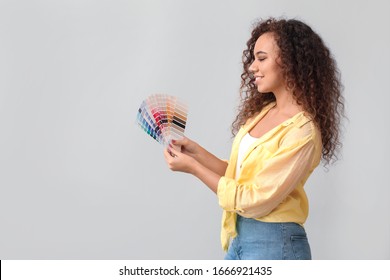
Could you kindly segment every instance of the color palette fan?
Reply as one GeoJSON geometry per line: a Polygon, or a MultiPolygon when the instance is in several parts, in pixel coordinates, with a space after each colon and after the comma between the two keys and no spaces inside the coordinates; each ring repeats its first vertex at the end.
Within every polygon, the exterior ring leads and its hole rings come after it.
{"type": "Polygon", "coordinates": [[[183,138],[187,120],[187,112],[188,110],[186,105],[176,97],[164,94],[153,94],[143,101],[138,110],[137,117],[137,123],[146,133],[158,142],[166,147],[168,146],[172,139],[178,139],[183,138]]]}

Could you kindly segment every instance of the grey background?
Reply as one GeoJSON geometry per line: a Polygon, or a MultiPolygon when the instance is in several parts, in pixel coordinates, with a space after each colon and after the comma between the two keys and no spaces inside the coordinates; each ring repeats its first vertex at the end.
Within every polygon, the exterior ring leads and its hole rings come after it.
{"type": "Polygon", "coordinates": [[[278,16],[296,17],[306,22],[323,37],[338,62],[345,87],[346,108],[349,122],[345,122],[344,148],[341,160],[327,171],[321,166],[314,173],[306,185],[311,204],[311,211],[306,226],[315,259],[390,259],[389,112],[390,17],[388,1],[256,1],[118,1],[86,1],[0,0],[0,259],[220,259],[224,256],[219,241],[221,210],[214,194],[195,178],[185,174],[172,172],[166,167],[161,147],[138,128],[135,122],[136,112],[142,100],[152,93],[165,93],[179,96],[189,104],[188,135],[221,158],[229,157],[231,142],[230,125],[236,113],[241,69],[241,55],[253,24],[259,17],[278,16]]]}

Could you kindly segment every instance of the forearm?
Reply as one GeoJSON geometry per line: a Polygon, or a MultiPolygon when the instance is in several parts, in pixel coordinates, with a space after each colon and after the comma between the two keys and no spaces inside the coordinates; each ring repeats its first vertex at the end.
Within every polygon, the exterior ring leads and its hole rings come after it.
{"type": "Polygon", "coordinates": [[[199,162],[196,162],[192,172],[193,175],[199,179],[206,185],[215,193],[217,193],[218,187],[218,183],[222,175],[220,175],[215,172],[209,168],[199,162]]]}
{"type": "Polygon", "coordinates": [[[217,175],[222,176],[224,175],[228,164],[224,161],[220,159],[203,148],[203,147],[199,146],[198,149],[199,149],[197,155],[196,153],[195,159],[202,165],[217,175]]]}

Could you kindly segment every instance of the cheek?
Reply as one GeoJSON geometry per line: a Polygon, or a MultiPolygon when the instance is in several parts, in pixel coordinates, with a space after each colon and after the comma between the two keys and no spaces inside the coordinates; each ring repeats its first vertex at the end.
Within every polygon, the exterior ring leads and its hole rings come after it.
{"type": "Polygon", "coordinates": [[[281,68],[276,62],[269,59],[259,65],[259,69],[263,74],[274,75],[280,72],[281,72],[281,68]]]}
{"type": "Polygon", "coordinates": [[[279,65],[275,64],[274,64],[271,71],[272,71],[273,75],[273,78],[276,80],[282,81],[283,80],[283,76],[282,69],[279,65]]]}

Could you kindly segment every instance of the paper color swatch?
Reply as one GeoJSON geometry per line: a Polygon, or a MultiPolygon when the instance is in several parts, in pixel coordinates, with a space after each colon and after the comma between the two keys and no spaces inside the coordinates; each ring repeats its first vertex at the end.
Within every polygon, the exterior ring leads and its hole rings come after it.
{"type": "Polygon", "coordinates": [[[141,104],[137,114],[137,123],[146,133],[158,142],[166,147],[168,146],[172,139],[179,139],[183,138],[187,120],[187,112],[188,110],[186,105],[176,97],[164,94],[154,94],[145,99],[141,104]]]}

